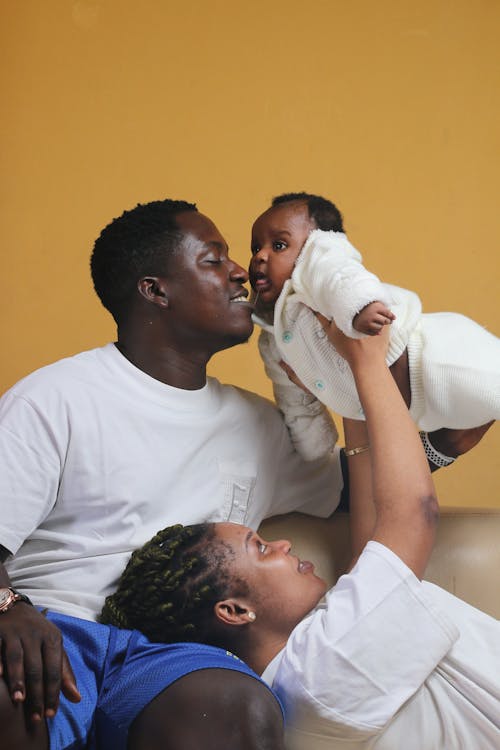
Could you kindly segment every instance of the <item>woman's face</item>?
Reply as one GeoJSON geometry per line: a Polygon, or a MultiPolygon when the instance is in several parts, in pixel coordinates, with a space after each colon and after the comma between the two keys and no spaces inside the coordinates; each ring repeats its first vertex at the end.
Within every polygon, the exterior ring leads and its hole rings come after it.
{"type": "Polygon", "coordinates": [[[226,544],[230,545],[234,555],[228,556],[231,573],[245,581],[249,589],[249,606],[256,614],[259,621],[267,623],[274,629],[286,630],[287,634],[316,606],[326,591],[326,582],[314,574],[314,565],[308,561],[302,561],[291,552],[291,544],[286,540],[267,542],[257,533],[247,527],[230,523],[217,523],[216,528],[216,536],[226,544]]]}

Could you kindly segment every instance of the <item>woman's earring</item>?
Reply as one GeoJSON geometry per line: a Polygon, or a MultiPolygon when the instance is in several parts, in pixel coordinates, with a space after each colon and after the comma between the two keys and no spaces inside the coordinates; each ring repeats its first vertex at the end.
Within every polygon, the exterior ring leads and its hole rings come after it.
{"type": "Polygon", "coordinates": [[[252,611],[249,611],[248,614],[248,619],[253,622],[254,621],[256,620],[256,613],[252,611]]]}

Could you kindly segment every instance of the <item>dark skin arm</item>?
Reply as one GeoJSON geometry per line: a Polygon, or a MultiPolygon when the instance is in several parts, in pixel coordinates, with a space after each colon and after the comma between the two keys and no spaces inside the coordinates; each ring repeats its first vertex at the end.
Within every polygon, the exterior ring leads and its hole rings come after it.
{"type": "MultiPolygon", "coordinates": [[[[485,434],[494,423],[494,420],[477,427],[465,429],[458,429],[444,428],[428,433],[431,443],[435,449],[447,456],[455,458],[467,452],[477,445],[485,434]]],[[[432,471],[437,467],[431,468],[432,471]]]]}
{"type": "MultiPolygon", "coordinates": [[[[0,640],[1,644],[0,675],[10,694],[10,699],[15,703],[24,704],[27,717],[33,722],[40,722],[43,716],[53,716],[58,708],[60,690],[71,702],[78,702],[80,697],[69,661],[64,651],[60,631],[35,608],[23,602],[19,602],[8,611],[0,615],[0,640]]],[[[11,585],[5,566],[0,563],[0,587],[7,587],[11,585]]],[[[0,560],[5,560],[10,553],[0,545],[0,560]]]]}
{"type": "Polygon", "coordinates": [[[215,669],[207,669],[190,674],[175,683],[155,698],[133,722],[129,735],[128,750],[220,750],[224,748],[237,748],[241,750],[284,750],[283,718],[278,703],[266,687],[253,678],[238,672],[215,669]]]}

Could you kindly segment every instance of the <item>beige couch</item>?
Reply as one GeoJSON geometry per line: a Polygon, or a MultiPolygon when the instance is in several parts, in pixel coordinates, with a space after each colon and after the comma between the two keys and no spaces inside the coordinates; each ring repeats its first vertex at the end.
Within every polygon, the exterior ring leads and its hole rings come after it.
{"type": "MultiPolygon", "coordinates": [[[[436,544],[425,577],[473,605],[500,619],[500,510],[442,508],[436,544]]],[[[348,514],[336,513],[328,521],[298,514],[290,514],[269,519],[260,527],[264,537],[269,539],[286,538],[292,542],[295,553],[301,558],[314,562],[320,575],[332,585],[344,571],[350,560],[348,533],[348,514]]]]}

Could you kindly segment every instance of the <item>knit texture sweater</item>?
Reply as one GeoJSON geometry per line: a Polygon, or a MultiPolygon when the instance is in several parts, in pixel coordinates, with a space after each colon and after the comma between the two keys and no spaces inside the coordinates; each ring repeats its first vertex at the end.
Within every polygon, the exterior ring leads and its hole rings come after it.
{"type": "Polygon", "coordinates": [[[352,326],[353,317],[371,302],[378,300],[387,305],[397,317],[390,326],[387,362],[389,367],[408,349],[412,398],[410,413],[421,429],[430,430],[445,426],[461,428],[475,426],[500,417],[500,341],[471,320],[453,312],[423,315],[420,299],[414,292],[384,283],[363,267],[361,256],[343,233],[314,230],[309,236],[296,263],[292,276],[285,283],[276,303],[272,320],[254,315],[254,321],[262,327],[259,348],[268,375],[273,381],[276,402],[283,413],[297,450],[310,460],[329,451],[337,438],[335,427],[317,400],[343,417],[365,419],[350,368],[328,339],[313,310],[334,321],[347,336],[362,337],[352,326]],[[287,362],[312,395],[308,395],[291,383],[278,363],[281,359],[287,362]]]}

